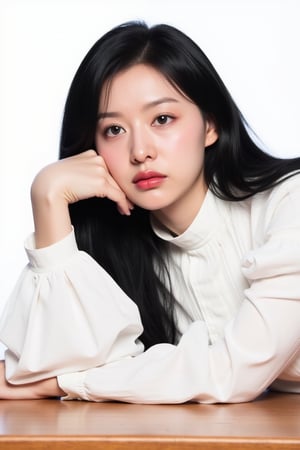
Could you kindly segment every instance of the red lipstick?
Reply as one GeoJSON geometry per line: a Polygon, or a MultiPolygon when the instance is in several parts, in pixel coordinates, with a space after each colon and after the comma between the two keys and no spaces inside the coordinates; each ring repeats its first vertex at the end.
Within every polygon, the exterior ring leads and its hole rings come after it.
{"type": "Polygon", "coordinates": [[[155,188],[160,186],[166,178],[166,176],[165,175],[158,172],[152,171],[145,171],[143,172],[139,172],[133,179],[133,183],[141,190],[147,190],[155,188]]]}

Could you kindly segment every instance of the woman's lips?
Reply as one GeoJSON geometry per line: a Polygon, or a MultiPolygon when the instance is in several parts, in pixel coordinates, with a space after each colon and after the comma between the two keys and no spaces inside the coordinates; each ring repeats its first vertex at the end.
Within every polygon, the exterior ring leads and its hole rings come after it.
{"type": "Polygon", "coordinates": [[[134,177],[133,182],[139,189],[143,190],[147,190],[152,189],[158,187],[163,183],[166,178],[166,176],[160,173],[152,171],[148,171],[144,172],[140,172],[134,177]]]}

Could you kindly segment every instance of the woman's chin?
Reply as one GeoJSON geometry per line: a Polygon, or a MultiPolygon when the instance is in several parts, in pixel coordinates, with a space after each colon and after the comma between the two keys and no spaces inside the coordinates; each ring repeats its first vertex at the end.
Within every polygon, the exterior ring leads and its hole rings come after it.
{"type": "Polygon", "coordinates": [[[160,201],[134,201],[133,203],[141,208],[142,208],[151,212],[162,210],[168,206],[167,202],[162,200],[160,201]]]}

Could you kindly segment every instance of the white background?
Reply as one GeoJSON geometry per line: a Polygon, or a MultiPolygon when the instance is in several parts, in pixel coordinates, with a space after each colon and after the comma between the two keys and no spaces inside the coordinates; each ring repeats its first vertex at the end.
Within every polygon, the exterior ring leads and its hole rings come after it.
{"type": "Polygon", "coordinates": [[[74,73],[87,51],[100,36],[114,26],[131,19],[142,19],[151,24],[165,22],[179,27],[199,44],[214,64],[250,124],[271,153],[287,157],[300,155],[300,148],[298,139],[300,94],[299,86],[300,74],[299,59],[300,33],[299,28],[300,4],[297,0],[83,0],[0,0],[0,212],[0,312],[26,261],[23,245],[24,238],[33,229],[29,191],[32,179],[41,167],[57,159],[60,125],[65,97],[74,73]]]}

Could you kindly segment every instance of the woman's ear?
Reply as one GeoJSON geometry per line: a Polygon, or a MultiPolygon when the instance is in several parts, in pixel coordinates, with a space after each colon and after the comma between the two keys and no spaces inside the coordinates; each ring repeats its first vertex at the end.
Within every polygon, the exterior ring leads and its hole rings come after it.
{"type": "Polygon", "coordinates": [[[207,120],[206,123],[206,130],[205,147],[211,146],[212,145],[217,141],[219,136],[217,131],[216,126],[213,120],[207,120]]]}

